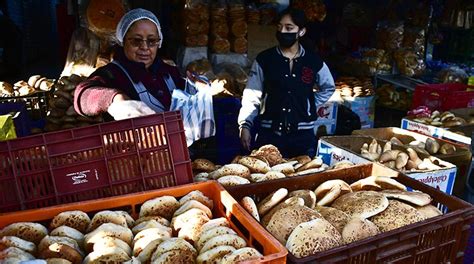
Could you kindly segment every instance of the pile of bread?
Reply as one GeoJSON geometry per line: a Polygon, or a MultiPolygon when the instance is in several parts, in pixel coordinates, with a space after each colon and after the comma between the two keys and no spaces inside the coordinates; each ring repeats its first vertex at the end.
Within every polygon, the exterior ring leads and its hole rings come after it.
{"type": "Polygon", "coordinates": [[[384,106],[401,110],[406,111],[411,107],[412,97],[412,92],[405,89],[398,90],[391,84],[383,84],[377,88],[376,92],[377,96],[377,103],[384,106]]]}
{"type": "Polygon", "coordinates": [[[183,19],[184,35],[184,42],[186,46],[191,47],[208,46],[209,21],[209,10],[208,5],[202,3],[198,3],[194,4],[186,4],[182,14],[183,19]]]}
{"type": "Polygon", "coordinates": [[[139,217],[136,221],[126,211],[101,211],[95,214],[91,220],[86,213],[79,211],[69,211],[63,212],[53,218],[50,224],[50,231],[44,226],[38,223],[24,222],[11,224],[3,228],[0,232],[0,263],[17,263],[38,258],[46,261],[41,263],[209,263],[236,263],[242,261],[261,258],[262,254],[255,249],[247,246],[246,241],[237,234],[230,226],[226,218],[213,218],[212,212],[213,204],[212,200],[199,191],[192,191],[178,200],[171,196],[162,196],[145,202],[140,208],[139,217]]]}
{"type": "Polygon", "coordinates": [[[448,128],[467,125],[474,124],[474,117],[471,117],[467,120],[452,113],[448,111],[441,112],[437,111],[433,111],[429,117],[416,117],[412,119],[413,121],[429,125],[448,128]]]}
{"type": "Polygon", "coordinates": [[[375,94],[374,88],[372,84],[372,81],[368,78],[359,79],[354,77],[340,77],[336,82],[336,93],[339,93],[341,97],[364,97],[371,96],[375,94]]]}
{"type": "Polygon", "coordinates": [[[240,203],[258,221],[297,258],[307,257],[323,251],[370,237],[442,214],[437,208],[430,204],[432,200],[430,196],[421,192],[407,192],[405,186],[392,178],[380,176],[371,176],[355,182],[350,185],[344,181],[337,179],[324,182],[313,191],[307,189],[291,191],[281,188],[273,192],[258,202],[247,196],[243,198],[240,203]]]}
{"type": "Polygon", "coordinates": [[[374,138],[370,144],[364,143],[360,150],[361,156],[362,156],[372,161],[376,161],[390,168],[402,171],[414,171],[439,170],[446,167],[446,164],[441,160],[431,156],[421,159],[418,154],[417,151],[426,155],[434,154],[439,152],[442,154],[454,153],[456,150],[452,144],[447,143],[440,146],[439,143],[429,137],[425,143],[417,141],[411,142],[407,148],[392,147],[395,146],[403,146],[403,142],[394,137],[389,141],[385,142],[383,146],[374,138]]]}
{"type": "Polygon", "coordinates": [[[52,88],[55,80],[44,77],[40,75],[33,75],[27,81],[21,80],[12,85],[6,82],[0,82],[0,97],[9,97],[26,96],[31,95],[38,91],[50,91],[52,88]]]}
{"type": "Polygon", "coordinates": [[[74,94],[77,85],[86,78],[73,74],[72,76],[62,76],[55,85],[55,89],[52,97],[49,101],[49,111],[46,118],[46,124],[44,129],[48,132],[85,126],[102,122],[104,122],[100,116],[92,118],[81,116],[74,110],[74,94]]]}
{"type": "MultiPolygon", "coordinates": [[[[193,161],[192,166],[194,174],[194,181],[197,182],[211,180],[216,180],[224,186],[234,186],[284,178],[289,177],[293,177],[316,173],[329,169],[330,167],[323,163],[322,159],[318,157],[314,158],[305,155],[292,158],[288,160],[284,159],[276,147],[272,145],[265,145],[252,152],[250,156],[239,156],[235,157],[231,164],[227,164],[223,166],[216,165],[210,161],[205,159],[197,159],[193,161]]],[[[354,165],[346,161],[334,165],[333,168],[341,168],[354,165]]]]}

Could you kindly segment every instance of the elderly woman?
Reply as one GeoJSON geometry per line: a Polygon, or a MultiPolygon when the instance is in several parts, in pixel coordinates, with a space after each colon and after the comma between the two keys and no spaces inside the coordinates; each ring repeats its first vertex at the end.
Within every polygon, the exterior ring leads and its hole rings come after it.
{"type": "Polygon", "coordinates": [[[181,76],[177,68],[164,63],[157,55],[157,51],[161,46],[163,39],[159,22],[156,16],[149,11],[142,9],[133,9],[124,15],[117,27],[116,37],[121,47],[116,50],[113,61],[107,65],[96,70],[88,79],[77,86],[75,93],[74,105],[77,112],[82,115],[93,116],[108,112],[116,120],[151,114],[157,112],[162,112],[170,110],[172,90],[178,87],[182,89],[185,85],[185,81],[181,76]]]}

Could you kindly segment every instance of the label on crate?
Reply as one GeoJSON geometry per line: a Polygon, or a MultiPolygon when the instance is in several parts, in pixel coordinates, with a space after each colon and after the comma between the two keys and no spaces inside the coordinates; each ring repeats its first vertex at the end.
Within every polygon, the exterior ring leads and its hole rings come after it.
{"type": "Polygon", "coordinates": [[[401,128],[404,129],[422,134],[430,136],[437,138],[442,138],[445,129],[440,128],[433,126],[424,124],[407,119],[404,118],[402,119],[401,128]]]}
{"type": "MultiPolygon", "coordinates": [[[[434,171],[418,172],[410,172],[412,173],[405,172],[408,176],[448,194],[452,194],[457,169],[453,164],[452,167],[434,171]]],[[[343,149],[328,142],[323,139],[319,139],[318,145],[317,156],[321,158],[325,164],[327,164],[331,166],[340,161],[347,160],[355,164],[364,164],[372,162],[350,151],[343,149]]]]}
{"type": "MultiPolygon", "coordinates": [[[[88,178],[87,180],[88,174],[91,174],[91,170],[86,170],[84,171],[76,172],[67,174],[66,176],[71,178],[73,186],[74,185],[81,184],[89,182],[88,178]]],[[[95,170],[95,174],[97,178],[98,177],[97,172],[97,170],[95,170]]]]}
{"type": "Polygon", "coordinates": [[[108,177],[102,177],[107,174],[106,168],[104,165],[103,161],[98,161],[86,165],[82,164],[65,168],[58,168],[53,170],[53,175],[55,183],[57,189],[60,194],[66,193],[77,192],[95,189],[103,187],[109,185],[109,181],[108,177]]]}

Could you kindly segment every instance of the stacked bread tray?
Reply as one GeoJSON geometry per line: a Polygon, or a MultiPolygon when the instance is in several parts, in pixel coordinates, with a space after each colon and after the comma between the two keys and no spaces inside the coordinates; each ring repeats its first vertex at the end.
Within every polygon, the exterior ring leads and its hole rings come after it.
{"type": "MultiPolygon", "coordinates": [[[[288,256],[289,263],[388,263],[462,263],[463,254],[469,235],[470,225],[474,219],[474,208],[469,204],[459,199],[448,195],[397,172],[377,164],[372,163],[357,166],[293,178],[278,179],[271,182],[256,183],[250,187],[243,185],[228,188],[229,193],[238,201],[247,196],[253,199],[256,203],[260,203],[264,198],[278,190],[286,188],[288,192],[305,189],[314,190],[323,183],[330,180],[345,181],[348,185],[371,176],[384,177],[394,180],[410,189],[419,191],[432,198],[431,207],[435,206],[441,209],[443,214],[436,216],[397,228],[376,234],[357,241],[330,248],[302,258],[298,258],[290,252],[288,256]]],[[[394,201],[398,204],[397,199],[390,198],[390,204],[394,201]]],[[[298,227],[306,224],[301,223],[298,227]]],[[[316,216],[316,220],[321,217],[316,216]]],[[[306,223],[316,221],[312,220],[306,223]]]]}
{"type": "MultiPolygon", "coordinates": [[[[73,221],[65,219],[65,212],[75,216],[82,213],[83,219],[90,220],[87,228],[96,230],[83,237],[84,246],[76,251],[90,252],[87,256],[78,254],[75,263],[81,263],[80,259],[84,258],[83,263],[100,263],[108,261],[126,263],[146,263],[150,261],[158,263],[163,260],[186,263],[191,259],[197,263],[213,263],[224,258],[231,263],[237,263],[234,259],[239,250],[229,250],[234,247],[220,243],[226,240],[224,236],[211,236],[213,231],[226,230],[234,237],[238,237],[246,246],[240,250],[248,253],[242,259],[268,263],[285,263],[287,252],[282,246],[250,217],[246,214],[244,209],[217,183],[213,182],[190,184],[169,188],[85,202],[75,203],[0,215],[0,224],[1,232],[10,236],[18,235],[27,241],[30,237],[21,232],[17,232],[12,228],[17,223],[28,221],[43,225],[41,238],[30,240],[34,242],[48,240],[55,246],[66,248],[74,246],[59,238],[64,232],[52,231],[53,235],[45,227],[55,228],[62,223],[69,230],[71,225],[78,230],[73,221]],[[119,217],[107,218],[106,215],[111,215],[115,212],[120,212],[119,216],[123,216],[123,223],[114,224],[119,217]],[[192,236],[199,233],[199,239],[207,239],[203,247],[197,247],[199,241],[192,236]],[[196,248],[212,248],[198,255],[196,248]],[[189,218],[187,222],[183,219],[190,215],[199,215],[203,217],[189,218]],[[108,226],[118,226],[113,230],[107,230],[108,226]],[[118,232],[128,226],[130,230],[123,232],[118,232]],[[194,221],[199,218],[207,221],[194,221]],[[133,251],[125,243],[133,247],[133,251]],[[197,228],[190,228],[192,224],[197,228]],[[249,256],[248,251],[254,254],[249,256]],[[206,215],[212,215],[209,219],[206,215]]],[[[31,253],[44,258],[72,258],[68,251],[59,250],[45,255],[44,251],[31,253]]],[[[11,248],[7,253],[12,252],[11,248]]]]}

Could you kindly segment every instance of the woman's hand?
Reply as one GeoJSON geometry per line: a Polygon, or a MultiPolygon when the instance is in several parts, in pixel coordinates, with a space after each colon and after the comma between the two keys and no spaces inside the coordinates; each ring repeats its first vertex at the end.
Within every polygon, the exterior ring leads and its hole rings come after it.
{"type": "Polygon", "coordinates": [[[240,135],[241,143],[244,149],[250,151],[251,137],[251,133],[249,129],[247,128],[241,128],[240,131],[240,135]]]}
{"type": "Polygon", "coordinates": [[[129,100],[128,97],[122,94],[118,94],[114,96],[112,104],[108,107],[107,112],[116,120],[121,120],[131,118],[153,114],[156,112],[151,109],[145,103],[141,101],[129,100]]]}

